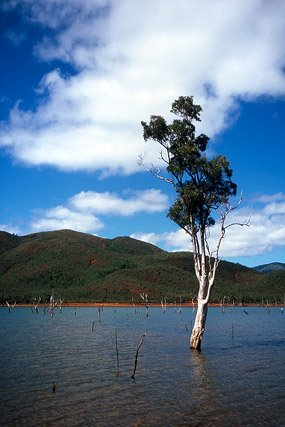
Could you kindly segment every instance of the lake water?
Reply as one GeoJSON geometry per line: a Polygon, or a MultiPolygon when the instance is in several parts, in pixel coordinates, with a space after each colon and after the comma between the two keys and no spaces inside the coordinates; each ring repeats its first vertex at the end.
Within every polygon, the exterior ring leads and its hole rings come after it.
{"type": "Polygon", "coordinates": [[[7,308],[0,308],[1,405],[0,410],[0,425],[7,426],[85,426],[194,426],[198,425],[221,426],[284,426],[285,406],[285,351],[284,329],[285,316],[278,307],[272,307],[269,315],[266,308],[256,307],[234,307],[231,312],[227,307],[223,315],[219,307],[210,307],[201,353],[189,349],[190,328],[194,321],[194,314],[191,307],[183,308],[180,315],[173,307],[168,307],[164,315],[160,307],[150,307],[148,318],[143,307],[137,315],[132,307],[116,308],[105,306],[99,317],[97,307],[63,308],[61,315],[57,307],[53,319],[40,308],[38,315],[29,308],[14,307],[9,315],[7,308]],[[136,349],[144,333],[145,338],[139,351],[135,380],[131,379],[136,349]],[[117,371],[115,340],[116,328],[119,360],[119,377],[117,371]],[[56,384],[55,394],[52,388],[53,380],[56,384]]]}

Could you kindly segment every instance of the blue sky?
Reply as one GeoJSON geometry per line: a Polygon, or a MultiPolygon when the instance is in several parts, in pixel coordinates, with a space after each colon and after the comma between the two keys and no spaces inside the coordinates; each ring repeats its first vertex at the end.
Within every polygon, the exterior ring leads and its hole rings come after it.
{"type": "MultiPolygon", "coordinates": [[[[223,259],[252,266],[275,261],[285,262],[285,194],[284,149],[285,113],[284,1],[280,0],[206,0],[197,2],[193,0],[68,0],[3,0],[0,7],[1,56],[0,81],[0,126],[1,208],[0,229],[21,235],[44,231],[66,228],[110,238],[125,235],[151,242],[168,251],[192,249],[190,239],[165,216],[174,198],[173,189],[138,166],[138,156],[144,152],[146,162],[159,165],[159,147],[154,143],[143,141],[140,120],[148,121],[151,114],[160,114],[172,121],[171,103],[181,95],[194,95],[194,101],[203,107],[202,120],[196,130],[211,137],[208,155],[225,154],[230,160],[238,190],[244,190],[242,203],[229,220],[241,222],[252,216],[250,227],[231,227],[220,248],[223,259]]],[[[211,229],[210,242],[213,247],[218,236],[218,226],[211,229]]]]}

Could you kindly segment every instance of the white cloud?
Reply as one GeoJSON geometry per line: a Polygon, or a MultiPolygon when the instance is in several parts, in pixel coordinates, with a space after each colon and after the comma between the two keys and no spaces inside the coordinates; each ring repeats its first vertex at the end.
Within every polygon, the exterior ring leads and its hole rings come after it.
{"type": "Polygon", "coordinates": [[[149,233],[134,233],[130,235],[131,238],[139,240],[156,245],[163,240],[162,235],[158,235],[153,232],[149,233]]]}
{"type": "Polygon", "coordinates": [[[104,223],[95,215],[104,216],[104,215],[121,216],[128,216],[144,212],[149,214],[162,211],[166,209],[168,200],[168,196],[160,192],[160,190],[150,189],[150,190],[130,192],[130,198],[122,198],[115,193],[98,193],[90,191],[77,193],[67,201],[66,206],[57,206],[45,210],[40,209],[35,212],[30,225],[31,232],[67,229],[89,233],[95,233],[99,231],[104,227],[104,223]]]}
{"type": "Polygon", "coordinates": [[[21,232],[20,227],[16,226],[15,226],[12,224],[0,224],[0,229],[1,231],[5,231],[11,234],[21,234],[21,232]]]}
{"type": "Polygon", "coordinates": [[[56,70],[43,77],[39,89],[39,102],[37,110],[24,111],[17,107],[11,112],[10,120],[0,134],[0,144],[8,149],[15,158],[31,165],[47,164],[66,170],[98,170],[114,174],[130,174],[138,169],[137,160],[139,154],[147,150],[149,159],[157,163],[158,148],[153,144],[144,144],[140,120],[147,120],[151,114],[168,115],[172,101],[180,95],[195,95],[195,101],[204,107],[202,130],[211,136],[219,132],[227,125],[229,112],[238,107],[237,98],[251,100],[263,94],[277,96],[285,93],[285,83],[282,71],[284,61],[282,0],[263,1],[215,0],[197,2],[188,0],[144,0],[97,1],[28,0],[24,2],[14,1],[9,5],[21,4],[27,21],[53,30],[53,37],[46,35],[35,46],[35,54],[44,61],[58,59],[71,64],[77,71],[76,75],[66,77],[56,70]]]}
{"type": "MultiPolygon", "coordinates": [[[[272,204],[268,204],[261,209],[254,209],[251,211],[249,207],[243,208],[233,212],[228,219],[228,223],[236,222],[243,223],[249,219],[251,214],[250,226],[235,226],[228,228],[224,239],[223,239],[220,251],[220,255],[224,258],[243,256],[252,256],[266,253],[272,251],[278,247],[285,247],[285,210],[281,209],[273,210],[272,204]]],[[[171,251],[192,251],[192,246],[190,238],[181,228],[177,232],[163,233],[159,235],[152,233],[137,233],[132,235],[132,237],[152,243],[171,251]]],[[[219,222],[210,230],[209,241],[210,247],[212,251],[215,249],[219,234],[219,222]]]]}
{"type": "Polygon", "coordinates": [[[281,203],[278,203],[274,202],[269,204],[265,207],[265,213],[269,215],[280,214],[285,214],[285,201],[281,203]]]}
{"type": "Polygon", "coordinates": [[[70,205],[74,208],[81,211],[89,211],[98,214],[104,215],[108,214],[125,216],[129,216],[139,212],[144,212],[148,213],[161,212],[168,206],[168,196],[164,194],[159,190],[153,189],[148,190],[131,192],[134,194],[128,199],[124,199],[113,193],[106,192],[102,193],[98,193],[90,191],[85,192],[83,191],[69,199],[70,205]]]}
{"type": "Polygon", "coordinates": [[[270,195],[261,195],[257,197],[254,198],[253,201],[256,202],[266,203],[280,201],[285,201],[285,194],[284,194],[281,192],[278,193],[270,195]]]}
{"type": "Polygon", "coordinates": [[[63,229],[71,229],[76,231],[87,232],[91,231],[94,232],[101,230],[104,226],[102,222],[91,214],[79,212],[72,211],[67,208],[63,206],[57,206],[57,207],[44,210],[40,210],[36,212],[36,214],[31,223],[31,228],[32,232],[43,231],[47,231],[63,229]]]}

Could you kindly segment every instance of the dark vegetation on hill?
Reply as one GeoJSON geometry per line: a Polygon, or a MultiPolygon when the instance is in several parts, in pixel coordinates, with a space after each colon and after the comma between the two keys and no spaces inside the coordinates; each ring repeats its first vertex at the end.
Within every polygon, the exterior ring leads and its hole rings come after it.
{"type": "MultiPolygon", "coordinates": [[[[185,252],[168,253],[150,244],[127,237],[120,237],[113,239],[106,239],[69,230],[45,232],[20,237],[4,232],[0,232],[0,301],[31,303],[33,299],[41,297],[43,301],[52,293],[56,299],[63,298],[65,302],[133,302],[142,302],[139,293],[147,293],[150,303],[159,302],[164,298],[169,302],[185,302],[197,297],[198,286],[194,271],[193,257],[191,253],[185,252]]],[[[285,271],[274,272],[266,275],[238,264],[221,261],[211,302],[219,302],[226,296],[226,302],[259,302],[267,300],[271,303],[282,301],[285,293],[285,271]]]]}

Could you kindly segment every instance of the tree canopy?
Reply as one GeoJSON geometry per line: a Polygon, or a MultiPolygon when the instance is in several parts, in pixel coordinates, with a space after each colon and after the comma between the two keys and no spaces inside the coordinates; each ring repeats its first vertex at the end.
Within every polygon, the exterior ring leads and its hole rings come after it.
{"type": "Polygon", "coordinates": [[[173,102],[171,112],[179,117],[170,124],[161,116],[151,115],[149,124],[142,121],[144,140],[152,139],[157,142],[165,149],[161,151],[161,158],[166,164],[166,169],[172,178],[164,178],[160,173],[159,169],[152,167],[152,173],[174,185],[177,195],[176,200],[169,210],[168,216],[182,228],[191,234],[198,229],[204,232],[207,227],[214,225],[215,221],[211,214],[212,210],[218,209],[221,204],[225,204],[229,201],[229,197],[236,194],[237,186],[232,180],[232,171],[229,160],[225,156],[219,155],[211,159],[207,159],[206,151],[210,138],[204,134],[196,135],[195,121],[200,121],[201,106],[193,104],[193,96],[181,97],[173,102]]]}

